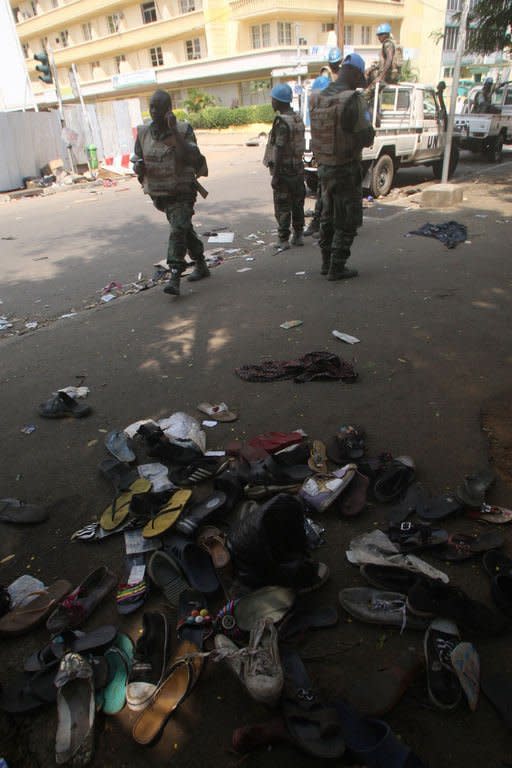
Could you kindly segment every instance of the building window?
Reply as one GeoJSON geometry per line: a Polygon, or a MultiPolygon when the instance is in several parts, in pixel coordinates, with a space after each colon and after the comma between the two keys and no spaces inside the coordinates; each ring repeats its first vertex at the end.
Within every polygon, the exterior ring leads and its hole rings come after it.
{"type": "Polygon", "coordinates": [[[345,25],[344,28],[344,45],[352,45],[353,43],[353,29],[352,25],[345,25]]]}
{"type": "Polygon", "coordinates": [[[60,42],[61,46],[66,48],[69,44],[69,31],[67,30],[62,30],[59,33],[58,32],[59,36],[56,41],[60,42]]]}
{"type": "Polygon", "coordinates": [[[47,51],[48,39],[48,37],[44,37],[40,39],[40,43],[41,49],[45,52],[47,51]]]}
{"type": "Polygon", "coordinates": [[[262,24],[262,25],[251,26],[251,34],[252,48],[256,49],[270,46],[270,24],[262,24]]]}
{"type": "Polygon", "coordinates": [[[277,26],[278,30],[278,45],[292,45],[292,24],[287,22],[278,22],[277,26]]]}
{"type": "Polygon", "coordinates": [[[369,45],[371,41],[371,30],[372,30],[371,26],[363,25],[361,28],[361,44],[365,45],[369,45]]]}
{"type": "Polygon", "coordinates": [[[155,1],[151,0],[151,2],[144,3],[140,6],[142,15],[142,20],[144,24],[148,24],[157,21],[157,13],[155,1]]]}
{"type": "Polygon", "coordinates": [[[456,50],[458,41],[459,31],[458,27],[445,27],[445,31],[443,43],[443,50],[456,50]]]}
{"type": "Polygon", "coordinates": [[[202,5],[201,0],[180,0],[180,12],[183,14],[189,13],[199,9],[202,5]]]}
{"type": "Polygon", "coordinates": [[[114,14],[107,16],[107,28],[109,34],[114,34],[119,32],[120,26],[121,15],[118,13],[114,13],[114,14]]]}
{"type": "Polygon", "coordinates": [[[90,41],[92,38],[92,26],[91,22],[87,22],[82,24],[82,32],[84,41],[90,41]]]}
{"type": "Polygon", "coordinates": [[[14,19],[15,23],[18,23],[21,19],[21,15],[19,7],[12,7],[12,12],[14,19]]]}
{"type": "Polygon", "coordinates": [[[27,59],[29,58],[29,44],[27,43],[23,43],[22,45],[23,55],[24,53],[24,58],[27,59]]]}
{"type": "Polygon", "coordinates": [[[199,38],[195,38],[191,40],[187,40],[185,44],[186,48],[186,54],[187,60],[193,60],[201,58],[201,49],[200,42],[199,38]]]}
{"type": "Polygon", "coordinates": [[[335,24],[334,22],[331,22],[327,23],[322,23],[321,28],[322,33],[327,33],[335,30],[335,24]]]}
{"type": "Polygon", "coordinates": [[[97,70],[100,69],[100,62],[98,61],[93,61],[95,62],[91,62],[90,66],[91,72],[91,78],[94,79],[96,75],[97,70]]]}
{"type": "Polygon", "coordinates": [[[163,66],[164,61],[162,48],[159,46],[150,48],[151,63],[153,67],[163,66]]]}
{"type": "Polygon", "coordinates": [[[124,54],[120,54],[122,55],[117,55],[114,60],[115,64],[115,71],[118,73],[122,72],[121,71],[121,64],[126,61],[126,58],[124,54]]]}

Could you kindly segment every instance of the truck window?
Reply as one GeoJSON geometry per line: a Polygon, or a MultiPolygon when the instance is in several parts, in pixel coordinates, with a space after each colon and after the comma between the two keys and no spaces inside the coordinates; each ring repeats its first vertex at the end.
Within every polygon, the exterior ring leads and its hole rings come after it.
{"type": "Polygon", "coordinates": [[[437,110],[436,106],[435,95],[433,91],[428,90],[424,92],[423,101],[423,114],[424,118],[428,118],[432,119],[437,117],[437,110]]]}
{"type": "Polygon", "coordinates": [[[396,107],[398,111],[404,111],[409,110],[410,106],[410,91],[407,89],[399,89],[398,91],[396,107]]]}
{"type": "Polygon", "coordinates": [[[508,106],[512,105],[512,88],[509,88],[507,91],[504,102],[504,105],[508,106]]]}
{"type": "Polygon", "coordinates": [[[505,89],[501,88],[493,92],[492,96],[491,97],[491,103],[496,106],[500,106],[503,104],[504,94],[504,90],[505,89]]]}
{"type": "Polygon", "coordinates": [[[396,90],[388,90],[384,89],[382,92],[380,105],[381,111],[394,111],[395,107],[395,100],[396,90]]]}

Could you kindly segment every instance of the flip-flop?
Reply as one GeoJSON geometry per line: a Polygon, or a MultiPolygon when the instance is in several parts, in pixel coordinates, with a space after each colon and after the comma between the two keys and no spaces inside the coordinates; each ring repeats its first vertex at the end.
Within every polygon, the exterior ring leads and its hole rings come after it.
{"type": "Polygon", "coordinates": [[[148,566],[148,572],[151,579],[156,586],[162,590],[166,599],[172,607],[177,607],[179,602],[179,598],[183,591],[187,590],[190,587],[185,578],[182,570],[177,561],[166,553],[158,549],[151,557],[148,566]]]}
{"type": "Polygon", "coordinates": [[[133,643],[127,635],[118,633],[113,644],[107,651],[105,655],[109,670],[108,682],[103,691],[102,702],[102,709],[105,714],[116,714],[124,707],[126,700],[126,688],[130,672],[133,662],[134,648],[133,643]]]}
{"type": "Polygon", "coordinates": [[[176,524],[175,529],[184,535],[191,537],[196,534],[200,526],[216,518],[226,503],[227,497],[223,491],[215,491],[208,497],[188,508],[176,524]]]}
{"type": "Polygon", "coordinates": [[[139,477],[130,484],[129,489],[118,494],[110,505],[103,512],[100,519],[100,525],[102,529],[109,531],[115,529],[125,521],[130,512],[130,505],[134,495],[149,492],[152,484],[149,480],[139,477]]]}
{"type": "Polygon", "coordinates": [[[345,751],[345,746],[340,723],[336,710],[323,704],[317,693],[313,689],[309,676],[299,655],[293,652],[283,654],[282,662],[285,679],[284,690],[282,700],[282,708],[285,721],[291,739],[300,749],[313,756],[326,759],[341,757],[345,751]]]}
{"type": "Polygon", "coordinates": [[[454,533],[450,534],[446,543],[436,549],[432,554],[438,559],[448,561],[461,561],[469,559],[480,553],[485,552],[502,547],[505,541],[503,534],[499,531],[491,530],[477,536],[460,533],[454,533]]]}
{"type": "Polygon", "coordinates": [[[214,420],[222,422],[232,422],[238,419],[238,415],[234,412],[230,411],[226,403],[222,402],[218,404],[213,404],[205,402],[197,405],[197,410],[205,414],[214,420]]]}
{"type": "Polygon", "coordinates": [[[209,594],[216,592],[220,585],[210,556],[208,552],[186,537],[178,533],[165,538],[163,550],[177,562],[190,586],[199,592],[209,594]]]}
{"type": "Polygon", "coordinates": [[[99,652],[110,645],[116,636],[117,630],[113,625],[105,625],[89,632],[74,631],[70,630],[54,637],[43,648],[29,656],[24,663],[24,671],[29,672],[36,672],[45,668],[50,664],[60,659],[67,652],[74,652],[81,653],[94,651],[99,652]]]}
{"type": "Polygon", "coordinates": [[[55,608],[59,602],[73,589],[72,585],[66,580],[58,580],[44,590],[37,593],[37,596],[26,605],[15,608],[0,618],[0,635],[15,635],[22,634],[32,629],[46,619],[55,608]]]}
{"type": "Polygon", "coordinates": [[[116,575],[105,566],[101,566],[89,574],[67,597],[58,604],[47,619],[46,626],[49,632],[53,634],[58,634],[68,629],[75,629],[87,619],[105,597],[115,588],[117,581],[116,575]]]}
{"type": "Polygon", "coordinates": [[[468,512],[467,516],[480,522],[495,524],[504,524],[512,522],[512,510],[496,505],[492,505],[484,503],[478,511],[473,510],[468,512]]]}
{"type": "Polygon", "coordinates": [[[475,711],[477,707],[480,688],[480,663],[479,656],[474,646],[470,643],[466,642],[461,642],[452,651],[450,655],[451,662],[460,684],[466,696],[470,710],[475,711]]]}
{"type": "Polygon", "coordinates": [[[44,508],[40,506],[26,503],[15,498],[0,499],[0,522],[19,524],[35,524],[40,523],[48,519],[48,511],[44,508]]]}
{"type": "Polygon", "coordinates": [[[310,456],[308,460],[308,465],[313,472],[321,474],[326,474],[328,470],[327,467],[327,457],[325,444],[319,440],[314,440],[311,447],[310,456]]]}
{"type": "Polygon", "coordinates": [[[207,624],[206,617],[210,618],[202,595],[191,590],[187,590],[180,596],[179,607],[178,634],[180,642],[170,663],[169,674],[158,687],[148,705],[133,725],[132,735],[135,741],[143,745],[151,744],[159,735],[170,717],[191,692],[199,678],[204,664],[204,658],[201,654],[204,628],[207,624]],[[204,620],[197,623],[197,617],[204,620]]]}
{"type": "Polygon", "coordinates": [[[148,597],[148,583],[146,573],[146,553],[137,553],[135,554],[126,555],[125,564],[125,572],[117,587],[116,600],[117,609],[120,614],[125,615],[132,613],[142,606],[148,597]]]}
{"type": "Polygon", "coordinates": [[[183,489],[173,493],[171,497],[155,516],[143,527],[142,535],[146,538],[151,538],[161,535],[175,524],[190,498],[193,491],[187,489],[183,489]]]}

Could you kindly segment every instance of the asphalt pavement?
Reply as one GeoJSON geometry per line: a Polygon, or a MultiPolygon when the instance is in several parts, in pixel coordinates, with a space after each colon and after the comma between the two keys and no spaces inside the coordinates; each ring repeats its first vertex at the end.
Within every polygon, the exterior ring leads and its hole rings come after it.
{"type": "MultiPolygon", "coordinates": [[[[0,544],[0,583],[8,584],[24,571],[49,582],[64,577],[77,584],[100,563],[120,572],[123,566],[122,536],[99,543],[70,543],[74,530],[99,516],[112,492],[96,470],[105,455],[104,433],[143,418],[159,418],[181,410],[199,418],[197,403],[224,401],[239,413],[239,421],[207,429],[207,447],[220,450],[229,439],[244,439],[269,430],[304,429],[310,437],[326,440],[343,424],[358,424],[366,429],[369,456],[385,451],[415,458],[418,478],[435,494],[454,488],[465,474],[488,464],[487,438],[480,428],[480,410],[490,400],[512,389],[510,341],[512,282],[510,243],[512,224],[511,171],[508,163],[465,180],[465,200],[456,210],[436,211],[419,208],[417,195],[402,193],[365,207],[365,224],[354,244],[351,264],[361,272],[357,279],[332,283],[319,274],[320,252],[309,238],[306,245],[274,256],[270,247],[274,227],[268,180],[248,147],[211,152],[210,198],[196,207],[199,232],[225,227],[236,234],[233,243],[219,247],[242,249],[225,257],[206,281],[184,285],[180,298],[167,297],[158,286],[102,304],[101,288],[114,279],[124,284],[152,274],[152,264],[164,256],[165,222],[142,198],[134,180],[110,189],[80,190],[0,206],[0,234],[17,238],[1,242],[0,312],[18,317],[16,329],[36,318],[39,328],[0,339],[3,449],[0,470],[0,494],[49,505],[50,521],[29,531],[2,524],[0,544]],[[355,383],[247,383],[233,373],[237,366],[269,359],[288,360],[322,348],[353,362],[359,376],[355,383]],[[92,415],[82,420],[45,421],[37,416],[37,406],[57,388],[79,383],[89,386],[92,415]],[[468,226],[468,242],[451,250],[435,240],[406,234],[426,222],[438,223],[451,219],[468,226]],[[332,336],[333,329],[356,336],[361,342],[350,347],[332,336]],[[301,326],[286,331],[280,326],[286,320],[302,320],[301,326]],[[37,428],[28,435],[21,430],[29,423],[37,428]]],[[[178,766],[240,766],[240,757],[230,753],[232,728],[267,718],[269,713],[251,701],[221,666],[211,664],[190,700],[154,748],[137,747],[130,737],[131,713],[98,720],[94,766],[178,766]]],[[[388,718],[393,729],[432,767],[502,766],[511,758],[511,734],[484,698],[474,714],[464,705],[446,715],[430,707],[422,676],[388,718]]],[[[388,663],[409,646],[422,651],[422,635],[359,624],[342,615],[338,627],[309,634],[302,649],[312,677],[327,699],[339,696],[366,673],[370,660],[388,663]]],[[[352,537],[383,523],[383,510],[372,506],[354,520],[340,520],[325,512],[326,545],[314,554],[329,565],[332,580],[314,596],[318,605],[336,605],[339,588],[363,584],[343,553],[352,537]]],[[[11,766],[36,768],[53,764],[55,713],[50,709],[25,718],[0,717],[0,750],[11,766]]],[[[41,629],[15,640],[2,640],[2,684],[13,678],[27,655],[45,643],[46,633],[41,629]]],[[[490,602],[488,579],[477,561],[449,566],[450,579],[475,597],[490,602]]],[[[319,763],[285,745],[245,758],[248,766],[307,766],[319,763]]],[[[475,640],[484,666],[512,675],[508,638],[475,640]]],[[[97,611],[89,626],[113,621],[136,640],[141,615],[121,620],[111,598],[97,611]]],[[[493,503],[512,506],[512,486],[501,476],[489,496],[493,503]]],[[[450,530],[475,531],[475,524],[464,518],[446,522],[450,530]]],[[[512,555],[509,532],[505,551],[512,555]]]]}

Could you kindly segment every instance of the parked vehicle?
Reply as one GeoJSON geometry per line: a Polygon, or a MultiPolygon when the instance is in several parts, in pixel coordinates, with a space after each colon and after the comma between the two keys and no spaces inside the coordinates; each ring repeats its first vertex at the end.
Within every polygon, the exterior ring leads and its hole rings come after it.
{"type": "MultiPolygon", "coordinates": [[[[475,153],[481,153],[492,162],[501,162],[503,145],[512,143],[512,81],[499,84],[491,94],[491,107],[492,111],[483,113],[469,113],[455,116],[455,123],[454,128],[459,140],[459,146],[463,149],[467,149],[475,153]]],[[[476,94],[480,89],[474,88],[469,95],[469,101],[470,105],[474,103],[476,94]]]]}
{"type": "MultiPolygon", "coordinates": [[[[446,143],[446,110],[443,99],[444,83],[435,88],[431,86],[417,83],[401,83],[380,88],[373,111],[376,133],[373,145],[364,149],[362,157],[365,176],[363,185],[375,198],[387,195],[392,187],[395,175],[401,167],[419,166],[423,165],[432,167],[435,178],[441,179],[444,150],[446,143]]],[[[309,148],[310,135],[307,128],[305,161],[306,183],[313,192],[316,188],[317,183],[315,158],[309,148]]],[[[450,176],[455,171],[459,154],[457,141],[453,141],[450,160],[450,176]]]]}

